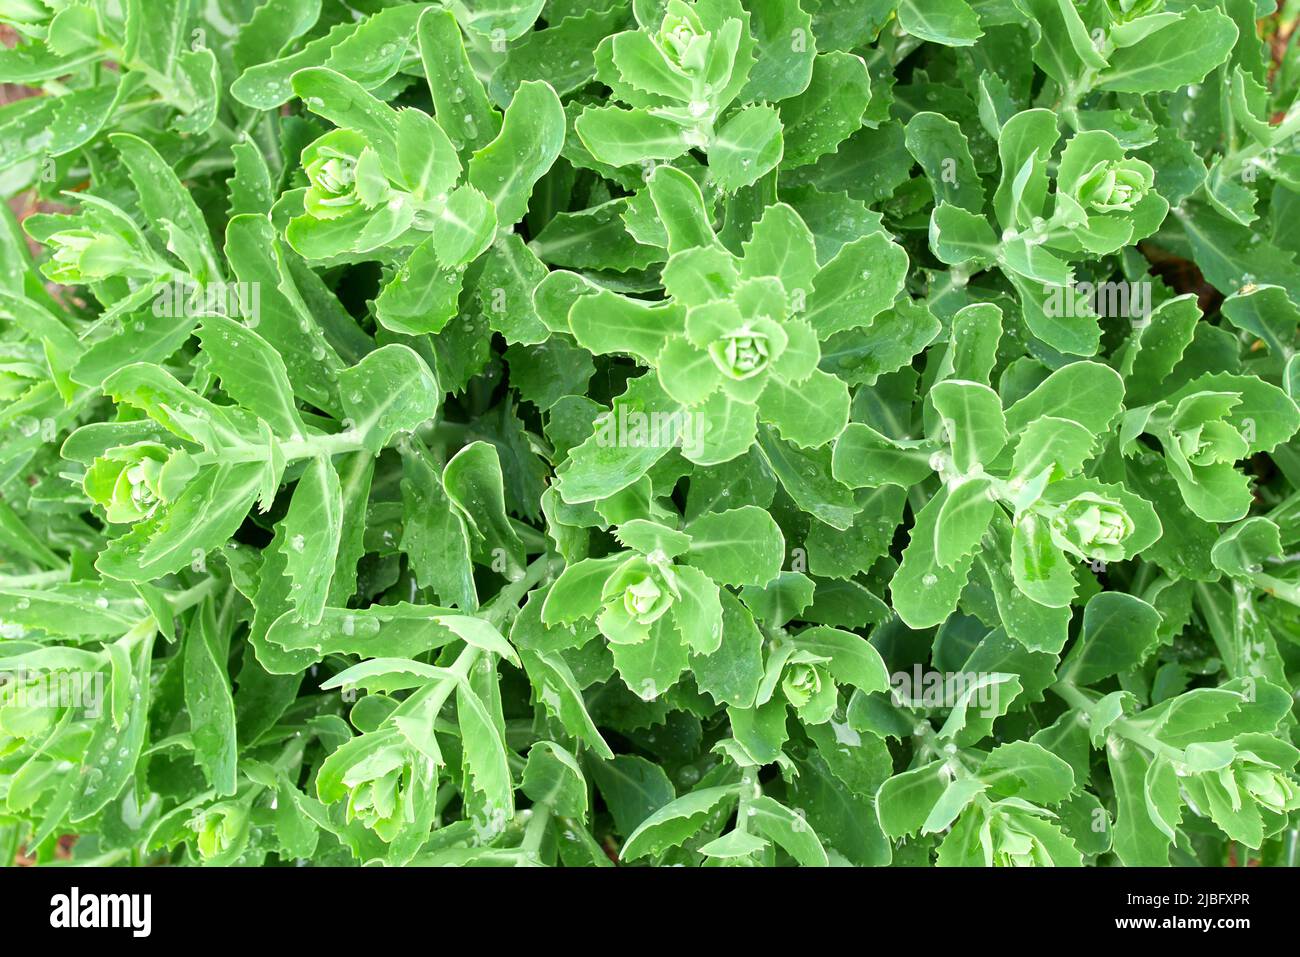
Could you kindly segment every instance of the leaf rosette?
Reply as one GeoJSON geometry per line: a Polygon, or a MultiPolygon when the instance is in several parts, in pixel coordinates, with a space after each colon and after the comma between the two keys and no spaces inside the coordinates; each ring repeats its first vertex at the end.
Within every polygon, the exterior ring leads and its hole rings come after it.
{"type": "Polygon", "coordinates": [[[659,550],[646,555],[634,555],[616,569],[605,582],[602,592],[604,606],[596,621],[604,635],[613,643],[632,644],[648,639],[652,625],[668,612],[681,595],[676,574],[669,559],[659,550]]]}
{"type": "Polygon", "coordinates": [[[430,798],[427,787],[433,775],[432,763],[428,757],[416,751],[395,728],[385,728],[353,738],[331,753],[322,766],[317,782],[317,791],[321,800],[329,804],[343,802],[347,822],[356,821],[388,844],[409,831],[420,833],[416,822],[428,817],[423,802],[430,798]]]}
{"type": "Polygon", "coordinates": [[[808,652],[798,652],[787,662],[781,681],[781,689],[787,701],[796,711],[802,720],[809,724],[820,724],[829,719],[836,706],[838,698],[833,678],[826,665],[828,659],[808,652]]]}
{"type": "Polygon", "coordinates": [[[1289,814],[1300,807],[1300,787],[1292,775],[1300,754],[1289,742],[1265,734],[1247,733],[1239,736],[1227,745],[1191,745],[1188,749],[1188,767],[1180,778],[1191,802],[1208,815],[1229,835],[1254,847],[1265,837],[1285,829],[1289,814]]]}
{"type": "Polygon", "coordinates": [[[1245,516],[1253,500],[1246,475],[1237,466],[1238,461],[1289,439],[1300,427],[1300,411],[1292,400],[1269,382],[1222,374],[1204,377],[1186,385],[1167,401],[1130,410],[1125,417],[1120,443],[1126,455],[1136,456],[1153,454],[1138,436],[1145,434],[1157,439],[1167,472],[1171,476],[1188,508],[1199,518],[1207,522],[1235,521],[1245,516]]]}
{"type": "Polygon", "coordinates": [[[1000,867],[1055,866],[1054,851],[1059,847],[1059,843],[1051,840],[1059,835],[1054,834],[1046,840],[1043,831],[1044,817],[1026,814],[995,813],[990,820],[989,837],[992,852],[992,865],[1000,867]]]}
{"type": "Polygon", "coordinates": [[[334,219],[347,213],[349,209],[362,203],[368,207],[373,207],[381,197],[375,195],[372,187],[368,202],[362,199],[359,180],[367,175],[367,168],[377,162],[376,155],[362,136],[350,130],[335,130],[324,135],[304,149],[301,160],[310,184],[304,196],[304,205],[308,213],[318,219],[334,219]]]}
{"type": "Polygon", "coordinates": [[[1065,252],[1085,251],[1097,255],[1107,254],[1149,236],[1158,228],[1168,212],[1169,204],[1154,188],[1155,173],[1150,164],[1128,155],[1117,139],[1109,132],[1097,130],[1077,133],[1066,144],[1061,154],[1056,180],[1056,210],[1054,218],[1062,224],[1064,234],[1049,241],[1065,252]]]}
{"type": "Polygon", "coordinates": [[[973,794],[974,802],[959,817],[940,847],[939,863],[953,866],[1028,867],[1078,866],[1083,862],[1074,841],[1063,832],[1050,811],[1018,798],[990,802],[984,794],[973,794]]]}
{"type": "Polygon", "coordinates": [[[152,516],[158,508],[174,498],[197,471],[188,453],[155,443],[145,442],[111,449],[93,462],[83,478],[83,488],[90,499],[103,507],[109,521],[118,524],[132,524],[152,516]]]}
{"type": "Polygon", "coordinates": [[[201,859],[207,863],[217,863],[228,862],[239,854],[249,837],[250,821],[250,808],[246,803],[239,801],[224,801],[204,807],[190,818],[189,827],[193,835],[194,845],[201,859]]]}
{"type": "Polygon", "coordinates": [[[712,39],[693,7],[681,0],[670,0],[658,31],[655,35],[655,43],[669,61],[686,74],[698,73],[706,67],[712,39]]]}
{"type": "Polygon", "coordinates": [[[1063,550],[1085,560],[1118,561],[1126,556],[1125,543],[1135,531],[1134,522],[1121,502],[1094,493],[1086,492],[1053,510],[1049,520],[1053,541],[1063,550]]]}
{"type": "Polygon", "coordinates": [[[781,119],[775,109],[763,103],[745,103],[742,94],[755,61],[747,11],[737,2],[669,0],[658,23],[646,23],[603,40],[596,52],[597,75],[626,106],[587,106],[576,119],[574,130],[595,161],[617,167],[676,160],[695,148],[709,155],[711,179],[729,193],[754,182],[780,162],[784,148],[781,119]]]}

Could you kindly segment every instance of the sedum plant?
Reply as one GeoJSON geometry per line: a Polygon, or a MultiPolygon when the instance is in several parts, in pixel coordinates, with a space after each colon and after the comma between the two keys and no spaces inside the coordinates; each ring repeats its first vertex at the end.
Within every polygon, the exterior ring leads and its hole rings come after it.
{"type": "Polygon", "coordinates": [[[1300,811],[1294,702],[1300,664],[1300,269],[1296,3],[1185,0],[592,0],[180,0],[1,1],[0,80],[30,92],[0,108],[0,430],[0,861],[234,865],[1160,866],[1294,864],[1300,811]]]}

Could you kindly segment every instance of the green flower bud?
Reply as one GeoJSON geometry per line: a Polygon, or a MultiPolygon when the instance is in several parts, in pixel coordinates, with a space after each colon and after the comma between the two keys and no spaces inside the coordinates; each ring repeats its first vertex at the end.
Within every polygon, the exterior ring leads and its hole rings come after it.
{"type": "Polygon", "coordinates": [[[93,462],[83,478],[83,488],[88,496],[103,507],[110,522],[121,524],[135,523],[151,516],[168,497],[164,494],[163,469],[173,451],[164,446],[148,442],[111,449],[93,462]]]}
{"type": "Polygon", "coordinates": [[[807,705],[813,697],[821,692],[823,685],[823,677],[820,671],[815,665],[808,663],[798,663],[787,669],[782,681],[782,688],[788,701],[798,709],[807,705]]]}
{"type": "Polygon", "coordinates": [[[1050,532],[1055,543],[1064,550],[1082,558],[1115,561],[1125,557],[1124,541],[1134,532],[1134,524],[1121,503],[1093,493],[1084,493],[1069,502],[1057,508],[1050,518],[1050,532]]]}
{"type": "Polygon", "coordinates": [[[698,72],[705,66],[710,36],[692,7],[678,0],[669,3],[656,39],[661,49],[670,61],[686,72],[698,72]]]}
{"type": "Polygon", "coordinates": [[[1132,210],[1146,195],[1152,184],[1153,180],[1149,167],[1132,159],[1101,161],[1078,182],[1077,197],[1083,207],[1101,213],[1132,210]]]}
{"type": "Polygon", "coordinates": [[[1258,758],[1253,754],[1247,752],[1238,755],[1231,766],[1222,770],[1220,774],[1226,788],[1232,793],[1231,783],[1235,781],[1237,791],[1247,793],[1260,807],[1278,813],[1285,813],[1300,807],[1300,789],[1287,773],[1275,765],[1258,758]]]}
{"type": "Polygon", "coordinates": [[[387,747],[367,757],[351,767],[343,777],[343,783],[348,788],[347,805],[347,821],[358,820],[386,841],[391,841],[397,834],[407,816],[405,799],[410,789],[412,768],[409,758],[404,749],[397,747],[387,747]]]}
{"type": "Polygon", "coordinates": [[[1247,454],[1248,445],[1237,430],[1226,422],[1212,421],[1174,432],[1173,437],[1182,455],[1190,465],[1207,466],[1223,463],[1234,463],[1247,454]]]}
{"type": "Polygon", "coordinates": [[[723,374],[735,380],[744,380],[760,374],[769,366],[771,349],[768,336],[748,324],[720,338],[709,345],[708,350],[716,365],[723,374]]]}
{"type": "Polygon", "coordinates": [[[830,719],[838,702],[838,691],[834,680],[827,666],[827,658],[802,649],[794,649],[783,662],[780,686],[786,700],[797,711],[802,722],[809,725],[821,724],[830,719]]]}
{"type": "Polygon", "coordinates": [[[652,615],[656,617],[666,606],[664,601],[665,593],[649,575],[628,586],[624,593],[624,607],[631,616],[642,621],[651,620],[652,615]]]}
{"type": "Polygon", "coordinates": [[[1054,862],[1048,850],[1035,834],[1020,827],[1016,821],[1004,815],[998,815],[993,819],[990,831],[993,849],[993,866],[1011,867],[1053,866],[1054,862]]]}
{"type": "Polygon", "coordinates": [[[138,258],[125,240],[115,235],[80,228],[53,233],[46,242],[52,249],[51,259],[44,268],[47,276],[57,282],[67,284],[97,281],[117,275],[140,275],[138,258]]]}
{"type": "Polygon", "coordinates": [[[343,215],[362,202],[357,189],[357,165],[366,147],[365,139],[350,130],[335,130],[317,140],[304,150],[303,163],[310,185],[304,197],[304,207],[309,214],[319,219],[332,219],[343,215]]]}
{"type": "Polygon", "coordinates": [[[196,836],[196,844],[200,857],[206,861],[227,853],[234,849],[246,838],[249,821],[249,807],[242,803],[228,801],[212,805],[199,811],[191,818],[189,826],[196,836]]]}
{"type": "Polygon", "coordinates": [[[597,626],[609,642],[616,644],[635,644],[649,637],[651,627],[663,617],[681,596],[679,585],[670,559],[659,549],[647,555],[634,554],[622,563],[606,580],[602,589],[603,608],[597,617],[597,626]]]}
{"type": "Polygon", "coordinates": [[[625,564],[607,585],[606,590],[621,588],[621,604],[630,619],[642,625],[650,625],[663,615],[680,595],[675,574],[668,559],[657,552],[643,558],[638,557],[625,564]]]}

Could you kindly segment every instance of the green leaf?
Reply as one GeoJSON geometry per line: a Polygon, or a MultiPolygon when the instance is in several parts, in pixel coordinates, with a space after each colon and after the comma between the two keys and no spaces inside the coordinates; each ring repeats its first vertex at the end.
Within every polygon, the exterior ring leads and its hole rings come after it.
{"type": "Polygon", "coordinates": [[[617,167],[660,160],[673,160],[686,151],[688,144],[681,125],[675,120],[653,114],[645,110],[626,110],[615,107],[595,107],[584,110],[575,123],[575,130],[582,143],[598,161],[617,167]]]}
{"type": "Polygon", "coordinates": [[[398,113],[396,137],[396,158],[402,182],[417,199],[427,200],[449,192],[460,176],[461,166],[451,142],[432,117],[416,109],[405,109],[398,113]]]}
{"type": "Polygon", "coordinates": [[[343,498],[338,474],[329,459],[323,456],[313,459],[299,481],[284,520],[284,540],[285,572],[291,580],[290,598],[300,618],[307,623],[318,623],[324,612],[342,536],[343,516],[343,498]]]}
{"type": "Polygon", "coordinates": [[[201,282],[219,280],[224,272],[217,257],[205,220],[193,199],[171,168],[149,143],[131,134],[122,133],[112,136],[112,142],[120,154],[138,194],[141,209],[162,236],[175,242],[177,251],[195,278],[201,282]]]}
{"type": "Polygon", "coordinates": [[[1059,84],[1069,84],[1081,80],[1087,71],[1106,67],[1106,60],[1094,47],[1093,40],[1076,7],[1065,0],[1016,0],[1017,7],[1033,20],[1037,29],[1033,51],[1035,62],[1059,84]]]}
{"type": "Polygon", "coordinates": [[[1112,91],[1146,93],[1172,90],[1199,81],[1227,58],[1238,37],[1237,27],[1230,18],[1218,10],[1191,9],[1132,45],[1117,50],[1111,55],[1109,66],[1098,77],[1099,87],[1112,91]]]}
{"type": "Polygon", "coordinates": [[[649,303],[629,298],[604,290],[578,298],[569,312],[569,323],[577,343],[596,355],[623,352],[636,356],[648,363],[654,362],[667,339],[684,331],[685,311],[673,303],[649,303]]]}
{"type": "Polygon", "coordinates": [[[287,438],[302,437],[306,427],[295,405],[293,392],[283,360],[267,342],[252,329],[223,316],[208,316],[203,319],[197,333],[214,372],[220,377],[223,390],[241,405],[268,423],[277,435],[287,438]]]}
{"type": "Polygon", "coordinates": [[[1095,362],[1081,361],[1069,363],[1053,372],[1026,396],[1013,404],[1006,410],[1006,427],[1010,434],[1017,434],[1043,415],[1065,418],[1079,423],[1094,435],[1102,435],[1119,413],[1124,394],[1123,380],[1113,369],[1095,362]]]}
{"type": "Polygon", "coordinates": [[[458,314],[463,267],[444,266],[439,255],[440,249],[445,256],[448,250],[464,250],[464,245],[456,238],[443,237],[443,242],[439,243],[436,226],[435,235],[424,240],[412,250],[403,266],[383,289],[376,301],[376,318],[383,327],[397,333],[412,335],[439,332],[458,314]]]}
{"type": "Polygon", "coordinates": [[[1005,713],[1023,689],[1017,675],[1001,673],[985,673],[968,680],[965,690],[961,692],[939,733],[940,738],[950,738],[960,747],[972,745],[990,734],[994,721],[1005,713]]]}
{"type": "Polygon", "coordinates": [[[432,588],[443,604],[471,611],[478,605],[471,561],[470,531],[466,518],[452,506],[441,476],[427,453],[418,446],[403,446],[401,488],[403,511],[402,533],[399,547],[407,556],[419,587],[432,588]]]}
{"type": "Polygon", "coordinates": [[[1056,755],[1032,741],[1014,741],[1000,745],[992,751],[979,769],[980,779],[999,795],[1006,797],[1016,797],[1041,805],[1057,805],[1075,791],[1075,777],[1070,765],[1056,755]]]}
{"type": "Polygon", "coordinates": [[[485,91],[468,58],[458,22],[451,11],[428,6],[420,17],[417,28],[419,51],[433,99],[438,124],[448,135],[464,159],[491,142],[501,130],[501,118],[492,107],[485,91]]]}
{"type": "Polygon", "coordinates": [[[70,776],[71,794],[67,804],[55,807],[60,816],[66,807],[69,820],[75,823],[91,818],[119,796],[135,772],[147,732],[147,721],[153,694],[147,678],[147,663],[152,653],[154,632],[152,627],[141,627],[142,638],[132,670],[114,672],[113,681],[120,691],[128,692],[128,709],[120,727],[109,721],[97,721],[82,755],[82,763],[85,773],[70,776]]]}
{"type": "Polygon", "coordinates": [[[949,434],[954,466],[963,475],[982,469],[985,464],[993,462],[1006,444],[1008,436],[1000,400],[991,389],[978,383],[958,380],[948,380],[936,384],[931,393],[931,399],[949,434]]]}
{"type": "Polygon", "coordinates": [[[744,243],[744,254],[740,267],[740,275],[746,278],[762,276],[775,276],[781,280],[783,288],[789,293],[798,290],[810,291],[815,277],[819,269],[814,236],[797,212],[787,204],[778,203],[767,207],[759,221],[755,223],[749,240],[744,243]]]}
{"type": "Polygon", "coordinates": [[[719,648],[723,638],[722,631],[723,614],[720,602],[718,586],[705,574],[690,566],[679,566],[675,571],[681,595],[670,610],[678,632],[693,654],[710,654],[719,648]]]}
{"type": "MultiPolygon", "coordinates": [[[[679,630],[675,615],[665,615],[650,626],[648,637],[634,643],[618,643],[611,641],[610,648],[616,669],[627,687],[644,701],[653,701],[674,686],[689,663],[689,648],[686,636],[679,630]]],[[[707,638],[696,637],[696,647],[707,648],[714,637],[706,632],[707,638]]]]}
{"type": "Polygon", "coordinates": [[[811,605],[815,584],[801,572],[783,571],[775,580],[762,587],[748,586],[742,590],[742,599],[757,618],[774,627],[780,627],[811,605]]]}
{"type": "Polygon", "coordinates": [[[612,410],[597,419],[591,436],[570,452],[569,458],[558,470],[560,496],[571,505],[600,500],[614,494],[635,482],[682,440],[685,421],[678,406],[661,390],[656,376],[643,376],[630,382],[624,394],[615,399],[612,410]]]}
{"type": "Polygon", "coordinates": [[[441,393],[432,372],[418,354],[406,346],[391,344],[369,353],[356,365],[340,374],[340,392],[350,429],[368,449],[377,454],[397,433],[410,432],[437,413],[441,393]]]}
{"type": "Polygon", "coordinates": [[[1025,512],[1015,522],[1011,544],[1011,567],[1015,583],[1024,594],[1039,604],[1055,608],[1069,606],[1075,594],[1076,585],[1071,561],[1052,538],[1048,519],[1034,512],[1025,512]]]}
{"type": "Polygon", "coordinates": [[[980,214],[984,207],[983,187],[970,152],[968,141],[958,125],[940,114],[931,112],[918,112],[906,124],[906,147],[921,166],[931,185],[937,204],[945,202],[964,209],[973,214],[980,214]]]}
{"type": "Polygon", "coordinates": [[[1112,738],[1107,747],[1107,761],[1115,791],[1117,810],[1113,831],[1113,850],[1123,864],[1132,867],[1163,867],[1169,865],[1170,837],[1152,818],[1148,803],[1146,782],[1149,768],[1149,761],[1136,746],[1122,739],[1112,738]]]}
{"type": "Polygon", "coordinates": [[[902,0],[898,9],[899,25],[908,33],[919,38],[949,46],[965,46],[973,44],[982,34],[976,14],[964,0],[902,0]]]}
{"type": "Polygon", "coordinates": [[[936,539],[934,545],[936,561],[945,568],[951,568],[975,552],[987,531],[996,506],[988,494],[992,487],[986,479],[975,478],[952,487],[940,510],[935,527],[936,539]]]}
{"type": "MultiPolygon", "coordinates": [[[[815,162],[825,154],[833,153],[847,137],[858,129],[872,96],[871,81],[866,65],[860,57],[849,53],[831,52],[818,55],[812,62],[812,73],[806,88],[779,104],[780,120],[785,130],[786,151],[783,165],[787,168],[801,167],[815,162]]],[[[787,37],[785,46],[794,46],[787,37]]]]}
{"type": "Polygon", "coordinates": [[[965,778],[951,782],[932,808],[921,829],[922,834],[935,833],[949,828],[965,808],[981,793],[988,787],[985,783],[975,778],[965,778]]]}
{"type": "Polygon", "coordinates": [[[802,866],[829,866],[829,861],[820,840],[803,817],[766,795],[760,795],[749,802],[746,809],[749,826],[782,848],[802,866]]]}
{"type": "Polygon", "coordinates": [[[312,67],[293,74],[292,81],[294,93],[301,98],[311,110],[339,127],[353,129],[362,134],[384,163],[396,167],[398,115],[351,78],[329,69],[312,67]]]}
{"type": "Polygon", "coordinates": [[[493,329],[501,333],[509,343],[535,344],[547,340],[549,333],[535,311],[532,290],[546,274],[544,265],[516,234],[507,234],[494,244],[485,261],[478,284],[478,295],[480,307],[493,329]]]}
{"type": "Polygon", "coordinates": [[[520,656],[539,700],[550,714],[561,723],[569,734],[581,740],[597,754],[608,760],[614,756],[592,721],[572,671],[562,658],[555,654],[523,651],[520,656]]]}
{"type": "Polygon", "coordinates": [[[211,602],[204,602],[193,619],[184,641],[183,658],[185,701],[189,713],[196,760],[213,790],[220,796],[235,795],[237,788],[238,746],[230,682],[226,671],[227,641],[218,631],[218,621],[211,602]]]}
{"type": "Polygon", "coordinates": [[[994,260],[999,252],[997,236],[985,218],[946,201],[940,201],[932,212],[929,230],[929,241],[931,249],[941,261],[950,265],[960,265],[973,261],[984,263],[994,260]]]}
{"type": "Polygon", "coordinates": [[[718,648],[706,655],[693,655],[691,661],[691,668],[699,689],[710,695],[717,703],[739,708],[751,708],[763,674],[762,646],[763,638],[750,613],[728,590],[722,589],[719,594],[722,607],[722,641],[718,648]]]}
{"type": "Polygon", "coordinates": [[[483,701],[472,691],[467,683],[458,683],[456,690],[457,714],[467,775],[474,788],[482,794],[489,808],[509,814],[514,810],[513,787],[504,742],[483,701]]]}
{"type": "Polygon", "coordinates": [[[720,584],[736,586],[747,585],[765,585],[779,574],[784,557],[785,543],[780,528],[765,510],[750,504],[736,509],[707,513],[688,525],[686,530],[692,539],[685,559],[720,584]]]}
{"type": "Polygon", "coordinates": [[[735,114],[718,132],[709,152],[711,176],[724,191],[731,192],[753,183],[768,173],[781,162],[783,152],[782,121],[775,109],[767,106],[750,106],[735,114]]]}
{"type": "Polygon", "coordinates": [[[876,797],[876,805],[881,827],[887,836],[896,839],[916,834],[921,830],[935,805],[947,790],[949,777],[944,768],[944,762],[936,761],[895,775],[882,784],[876,797]]]}
{"type": "Polygon", "coordinates": [[[664,770],[658,765],[636,755],[620,754],[609,760],[591,764],[592,778],[612,816],[619,834],[629,836],[654,813],[674,800],[676,793],[664,770]]]}
{"type": "Polygon", "coordinates": [[[851,487],[874,487],[890,484],[906,487],[920,483],[935,470],[930,463],[932,448],[923,443],[913,442],[904,445],[893,441],[863,423],[850,422],[836,440],[832,463],[833,477],[851,487]]]}
{"type": "Polygon", "coordinates": [[[710,814],[718,805],[736,799],[736,788],[731,785],[701,789],[682,796],[661,807],[643,821],[628,837],[620,853],[620,859],[633,860],[641,857],[660,854],[670,848],[679,846],[691,837],[703,826],[710,814]]]}
{"type": "Polygon", "coordinates": [[[1225,531],[1211,551],[1211,559],[1215,567],[1226,574],[1235,577],[1249,577],[1262,571],[1265,563],[1282,554],[1280,531],[1276,525],[1267,518],[1256,516],[1244,520],[1225,531]]]}
{"type": "Polygon", "coordinates": [[[903,554],[902,562],[889,587],[895,610],[904,623],[915,630],[940,624],[955,610],[959,596],[967,581],[974,558],[972,554],[958,559],[950,567],[941,564],[935,551],[937,522],[949,494],[945,489],[931,499],[917,514],[908,545],[903,554]]]}
{"type": "Polygon", "coordinates": [[[474,153],[468,165],[469,182],[484,193],[495,207],[497,221],[502,224],[518,223],[526,211],[535,184],[550,168],[559,155],[564,136],[565,124],[563,110],[556,92],[545,81],[529,81],[520,85],[506,110],[500,133],[494,140],[474,153]]]}
{"type": "Polygon", "coordinates": [[[793,640],[797,648],[828,659],[827,667],[838,684],[852,686],[866,693],[888,690],[889,680],[885,664],[879,653],[864,639],[850,632],[822,626],[818,626],[800,632],[793,640]]]}
{"type": "Polygon", "coordinates": [[[828,723],[807,729],[817,748],[793,755],[799,774],[791,783],[791,804],[803,812],[825,846],[858,866],[877,866],[889,863],[891,856],[890,842],[881,830],[875,811],[875,796],[880,784],[892,774],[892,765],[885,742],[871,735],[861,736],[846,726],[828,723]]]}
{"type": "Polygon", "coordinates": [[[818,272],[808,299],[807,321],[811,323],[821,339],[839,331],[862,326],[891,305],[902,289],[909,262],[906,252],[884,234],[876,233],[861,238],[843,247],[837,255],[818,272]]]}
{"type": "Polygon", "coordinates": [[[650,196],[668,237],[667,247],[670,254],[696,246],[708,246],[715,242],[710,213],[706,206],[700,188],[690,176],[672,167],[662,166],[655,169],[648,181],[650,196]]]}
{"type": "Polygon", "coordinates": [[[1160,644],[1159,627],[1162,619],[1158,611],[1140,598],[1120,592],[1103,592],[1093,596],[1085,606],[1080,637],[1063,663],[1063,674],[1079,684],[1090,684],[1138,665],[1160,644]]]}
{"type": "Polygon", "coordinates": [[[848,422],[850,398],[845,382],[817,368],[802,382],[785,382],[773,376],[759,399],[758,411],[760,419],[775,426],[782,438],[804,448],[815,448],[826,445],[841,433],[848,422]]]}

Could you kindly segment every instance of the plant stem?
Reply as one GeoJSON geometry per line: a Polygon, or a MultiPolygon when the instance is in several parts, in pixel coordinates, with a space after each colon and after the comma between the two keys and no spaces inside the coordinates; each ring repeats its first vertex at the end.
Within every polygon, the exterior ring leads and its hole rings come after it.
{"type": "Polygon", "coordinates": [[[743,770],[737,814],[736,830],[747,834],[750,805],[754,798],[761,794],[761,788],[758,782],[758,769],[754,767],[748,767],[743,770]]]}
{"type": "Polygon", "coordinates": [[[1251,576],[1253,582],[1273,597],[1300,607],[1300,585],[1260,572],[1251,576]]]}
{"type": "Polygon", "coordinates": [[[56,584],[69,581],[71,571],[67,568],[49,571],[16,576],[0,576],[0,588],[11,589],[18,589],[37,588],[47,585],[56,584]]]}
{"type": "Polygon", "coordinates": [[[550,572],[552,558],[547,554],[543,554],[531,563],[520,578],[507,584],[490,603],[481,610],[480,616],[498,628],[517,613],[519,601],[539,582],[550,572]]]}
{"type": "Polygon", "coordinates": [[[178,614],[198,604],[215,589],[218,580],[209,576],[209,578],[179,593],[168,595],[167,599],[174,612],[178,614]]]}
{"type": "MultiPolygon", "coordinates": [[[[1110,729],[1119,736],[1157,755],[1163,756],[1176,763],[1182,763],[1186,757],[1181,750],[1158,740],[1128,719],[1122,717],[1115,720],[1110,729]]],[[[1062,679],[1052,686],[1053,690],[1073,708],[1090,715],[1094,702],[1071,682],[1067,679],[1062,679]]]]}
{"type": "Polygon", "coordinates": [[[531,808],[531,815],[528,822],[523,839],[519,847],[526,855],[537,855],[553,813],[551,805],[545,802],[540,802],[531,808]]]}

